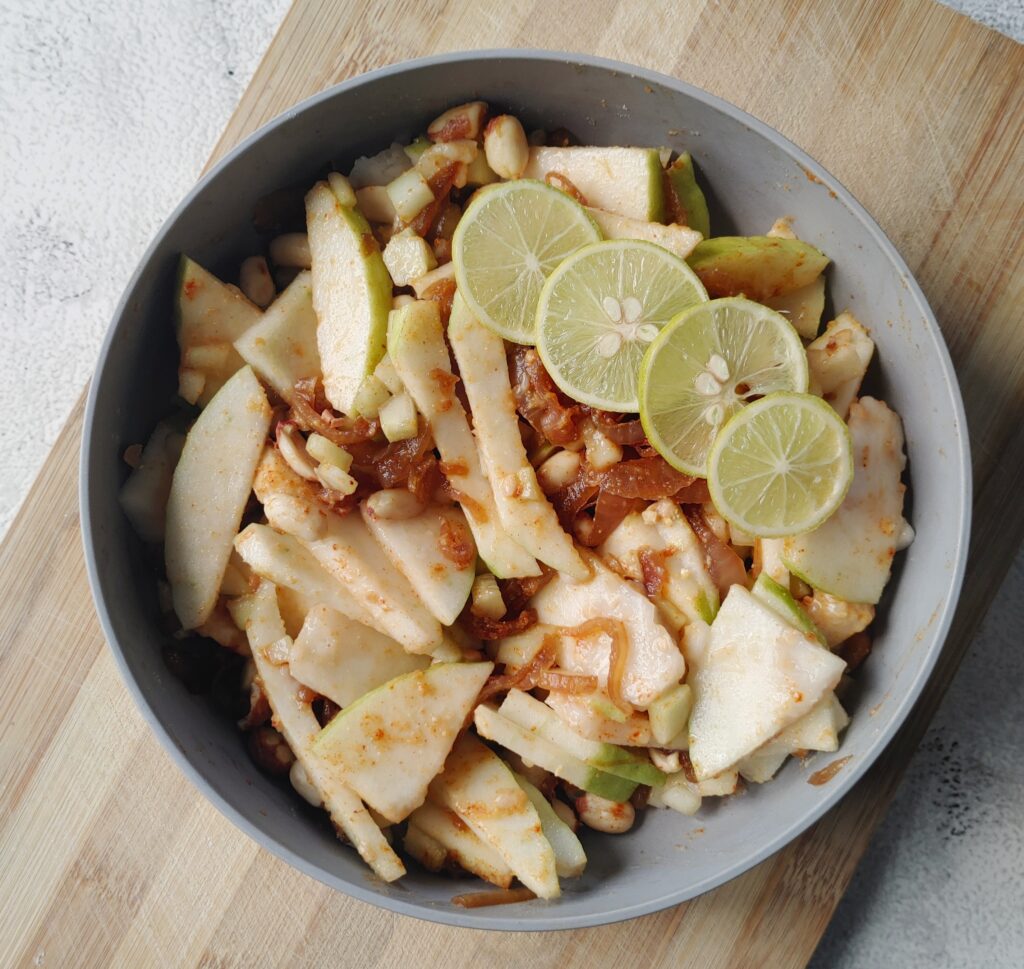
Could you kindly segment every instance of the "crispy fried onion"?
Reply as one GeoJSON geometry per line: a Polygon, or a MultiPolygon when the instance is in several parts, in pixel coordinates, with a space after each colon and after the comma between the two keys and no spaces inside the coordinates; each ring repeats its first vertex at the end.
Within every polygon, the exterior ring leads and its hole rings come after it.
{"type": "Polygon", "coordinates": [[[322,398],[322,389],[313,377],[298,381],[295,385],[291,411],[293,420],[306,431],[318,433],[339,446],[344,447],[372,440],[378,432],[379,426],[376,421],[368,421],[361,417],[354,420],[334,415],[322,398]]]}
{"type": "Polygon", "coordinates": [[[663,592],[667,577],[665,562],[673,553],[672,549],[653,550],[647,547],[642,547],[638,553],[638,560],[642,575],[642,581],[646,594],[652,598],[660,596],[663,592]]]}
{"type": "Polygon", "coordinates": [[[514,688],[526,691],[538,686],[537,677],[553,665],[556,657],[557,639],[553,634],[545,637],[540,649],[529,662],[521,666],[508,668],[507,672],[489,677],[482,688],[477,701],[478,704],[500,693],[505,693],[514,688]]]}
{"type": "Polygon", "coordinates": [[[606,617],[600,617],[588,620],[577,626],[561,630],[563,634],[581,640],[586,640],[598,635],[607,635],[611,641],[607,680],[607,693],[612,702],[624,712],[631,715],[633,708],[623,697],[623,680],[629,657],[629,638],[624,624],[619,620],[606,617]]]}
{"type": "Polygon", "coordinates": [[[517,408],[522,417],[547,440],[554,444],[564,445],[577,441],[581,433],[579,423],[583,413],[581,406],[571,403],[557,388],[544,367],[536,350],[530,347],[516,345],[511,349],[509,360],[510,377],[517,408]]]}
{"type": "Polygon", "coordinates": [[[661,456],[640,458],[620,462],[601,473],[601,489],[626,498],[639,498],[648,501],[654,501],[673,496],[682,489],[691,485],[695,479],[673,468],[661,456]]]}
{"type": "Polygon", "coordinates": [[[466,569],[476,559],[476,548],[468,529],[461,519],[454,520],[446,517],[442,520],[438,542],[442,556],[450,561],[459,569],[466,569]]]}
{"type": "Polygon", "coordinates": [[[733,584],[748,585],[748,577],[742,560],[730,546],[720,540],[708,523],[701,508],[694,505],[684,505],[682,510],[693,530],[701,542],[705,553],[705,564],[723,599],[733,584]]]}
{"type": "Polygon", "coordinates": [[[531,900],[537,897],[533,891],[527,888],[511,888],[503,889],[498,889],[479,891],[453,896],[451,900],[454,905],[464,908],[470,909],[489,906],[517,903],[531,900]]]}
{"type": "Polygon", "coordinates": [[[507,614],[516,615],[525,608],[531,598],[539,592],[556,574],[554,570],[545,565],[541,564],[542,573],[538,576],[497,580],[502,594],[502,598],[506,605],[507,614]]]}
{"type": "Polygon", "coordinates": [[[516,617],[497,620],[475,615],[467,607],[460,616],[463,627],[469,635],[484,641],[493,641],[523,632],[536,624],[538,618],[534,609],[525,609],[516,617]]]}

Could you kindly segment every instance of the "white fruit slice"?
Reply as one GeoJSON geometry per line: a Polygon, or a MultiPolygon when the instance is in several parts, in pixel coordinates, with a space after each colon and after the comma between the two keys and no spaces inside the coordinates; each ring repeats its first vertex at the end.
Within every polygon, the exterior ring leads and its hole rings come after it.
{"type": "Polygon", "coordinates": [[[410,823],[407,827],[403,840],[403,847],[408,855],[430,872],[440,872],[448,859],[448,851],[441,843],[418,827],[410,823]]]}
{"type": "Polygon", "coordinates": [[[665,581],[660,591],[654,598],[670,626],[677,630],[690,621],[697,619],[708,622],[713,620],[719,601],[718,590],[708,570],[702,545],[677,505],[667,498],[646,508],[643,513],[631,513],[617,526],[597,551],[617,571],[635,581],[643,582],[643,570],[640,553],[645,549],[658,555],[657,560],[664,570],[665,581]]]}
{"type": "Polygon", "coordinates": [[[263,449],[271,414],[265,393],[249,366],[236,373],[203,411],[190,430],[173,477],[167,505],[165,551],[167,575],[172,591],[175,611],[185,630],[201,625],[212,613],[245,505],[251,492],[256,465],[263,449]]]}
{"type": "Polygon", "coordinates": [[[803,339],[812,340],[817,336],[825,303],[825,275],[820,275],[815,279],[806,285],[786,294],[767,298],[764,304],[785,316],[803,339]]]}
{"type": "Polygon", "coordinates": [[[442,772],[429,787],[431,800],[455,812],[476,835],[498,853],[519,880],[541,898],[550,899],[560,895],[554,851],[545,837],[538,813],[506,764],[492,751],[470,734],[465,733],[458,739],[442,772]]]}
{"type": "Polygon", "coordinates": [[[301,702],[298,695],[300,684],[291,676],[286,667],[271,664],[263,651],[285,636],[284,625],[277,607],[275,588],[270,582],[262,582],[255,593],[233,600],[229,607],[237,625],[246,630],[255,664],[275,718],[275,722],[322,799],[332,819],[375,873],[385,881],[393,881],[405,875],[405,868],[359,798],[343,783],[333,777],[311,748],[321,729],[309,703],[301,702]]]}
{"type": "MultiPolygon", "coordinates": [[[[522,177],[544,181],[548,175],[562,175],[584,196],[587,205],[634,219],[651,222],[663,222],[665,207],[662,167],[657,149],[621,147],[535,147],[530,149],[530,160],[522,177]]],[[[551,183],[558,187],[557,177],[551,183]]]]}
{"type": "Polygon", "coordinates": [[[535,560],[504,528],[500,521],[493,492],[482,470],[476,444],[464,408],[454,392],[454,380],[436,302],[416,301],[394,312],[389,323],[388,342],[389,356],[417,407],[427,420],[442,458],[449,468],[446,476],[460,495],[460,501],[477,544],[478,552],[495,575],[502,578],[540,575],[540,569],[535,560]]]}
{"type": "MultiPolygon", "coordinates": [[[[653,700],[682,679],[686,672],[686,664],[673,635],[660,620],[656,608],[639,587],[615,574],[595,556],[588,554],[587,559],[594,575],[582,583],[562,574],[556,575],[531,601],[540,622],[560,626],[575,627],[593,619],[615,619],[624,625],[628,640],[627,655],[621,680],[621,697],[636,708],[645,709],[653,700]]],[[[557,654],[557,665],[566,671],[597,676],[601,687],[607,687],[612,640],[609,634],[602,633],[584,638],[561,637],[557,654]]]]}
{"type": "Polygon", "coordinates": [[[755,783],[763,783],[771,779],[784,762],[787,757],[800,751],[836,751],[839,746],[839,733],[849,724],[849,718],[833,692],[830,692],[807,714],[738,764],[739,772],[745,780],[755,783]]]}
{"type": "Polygon", "coordinates": [[[614,801],[622,802],[627,800],[636,788],[635,782],[589,766],[583,761],[530,730],[503,716],[492,706],[483,703],[474,710],[474,721],[478,732],[481,736],[502,746],[530,762],[582,789],[614,801]]]}
{"type": "Polygon", "coordinates": [[[499,709],[500,714],[585,762],[589,766],[642,784],[656,785],[664,782],[666,776],[645,759],[618,746],[588,739],[569,729],[563,720],[545,703],[518,689],[511,689],[499,709]]]}
{"type": "Polygon", "coordinates": [[[514,777],[535,808],[540,819],[544,836],[550,844],[555,854],[556,872],[558,876],[571,878],[578,877],[583,873],[587,860],[582,844],[572,830],[555,812],[551,804],[537,788],[521,775],[515,773],[514,777]]]}
{"type": "Polygon", "coordinates": [[[825,637],[828,647],[833,648],[855,634],[865,630],[875,617],[875,607],[869,604],[848,602],[817,589],[810,598],[804,598],[802,602],[812,620],[825,637]]]}
{"type": "Polygon", "coordinates": [[[430,781],[441,771],[457,736],[493,666],[490,662],[437,664],[426,670],[405,674],[375,689],[336,715],[316,740],[312,750],[323,759],[332,775],[340,778],[389,821],[398,823],[424,802],[430,781]]]}
{"type": "Polygon", "coordinates": [[[307,230],[312,260],[313,301],[318,320],[317,341],[323,372],[325,394],[335,409],[351,414],[353,402],[363,380],[372,370],[384,353],[387,319],[391,304],[392,283],[369,225],[354,207],[343,206],[326,182],[318,182],[306,197],[307,230]]]}
{"type": "Polygon", "coordinates": [[[181,356],[182,391],[186,391],[185,371],[199,375],[192,380],[196,393],[182,392],[187,401],[204,407],[231,375],[243,366],[244,361],[231,344],[261,319],[262,312],[235,287],[224,283],[187,256],[181,257],[177,303],[177,333],[181,356]]]}
{"type": "Polygon", "coordinates": [[[665,225],[655,222],[643,221],[595,208],[588,208],[587,211],[606,239],[633,239],[651,242],[664,248],[681,258],[685,259],[703,238],[700,232],[681,225],[665,225]]]}
{"type": "Polygon", "coordinates": [[[295,384],[300,380],[320,377],[321,371],[317,340],[317,320],[312,301],[312,274],[302,270],[265,311],[262,318],[235,341],[234,345],[239,354],[282,399],[288,402],[292,401],[295,384]]]}
{"type": "Polygon", "coordinates": [[[811,391],[823,397],[845,419],[862,383],[874,351],[874,344],[867,331],[850,312],[843,312],[827,326],[825,332],[806,347],[811,391]]]}
{"type": "Polygon", "coordinates": [[[458,292],[454,299],[448,333],[473,415],[473,426],[483,468],[489,479],[502,525],[530,554],[551,567],[580,580],[590,573],[570,538],[562,528],[554,510],[541,489],[523,443],[509,377],[504,341],[474,317],[458,292]]]}
{"type": "Polygon", "coordinates": [[[167,504],[174,471],[183,447],[184,436],[163,421],[156,425],[144,448],[138,466],[134,468],[122,487],[119,496],[119,503],[136,532],[143,541],[155,544],[164,541],[167,504]]]}
{"type": "Polygon", "coordinates": [[[404,575],[397,570],[378,544],[360,517],[352,515],[344,517],[332,514],[327,517],[323,537],[306,544],[320,564],[361,603],[370,620],[370,625],[398,641],[407,651],[415,653],[429,653],[442,642],[441,625],[423,604],[404,575]]]}
{"type": "Polygon", "coordinates": [[[438,869],[447,860],[454,861],[467,871],[501,888],[509,888],[514,875],[499,853],[480,837],[452,810],[435,804],[428,800],[408,817],[409,831],[421,830],[442,847],[442,856],[438,869]]]}
{"type": "Polygon", "coordinates": [[[850,602],[877,604],[890,575],[891,563],[907,525],[902,513],[905,488],[900,479],[906,463],[903,433],[899,417],[882,402],[867,397],[851,404],[849,426],[854,458],[854,477],[844,501],[832,516],[812,532],[784,539],[783,556],[787,568],[810,585],[850,602]]]}
{"type": "Polygon", "coordinates": [[[671,742],[663,743],[654,738],[648,715],[634,713],[620,721],[607,716],[601,712],[602,704],[594,701],[608,699],[600,694],[573,694],[551,690],[545,701],[572,730],[589,739],[629,747],[657,747],[667,749],[687,749],[689,737],[685,734],[675,737],[671,742]]]}
{"type": "Polygon", "coordinates": [[[298,681],[332,700],[343,708],[379,686],[403,674],[426,668],[431,663],[428,657],[410,655],[394,640],[323,605],[314,605],[307,616],[289,654],[289,666],[292,674],[298,681]]]}
{"type": "Polygon", "coordinates": [[[347,589],[322,567],[306,546],[294,536],[280,533],[265,525],[253,523],[249,525],[235,538],[234,545],[240,557],[256,574],[280,586],[286,587],[298,593],[311,603],[321,603],[357,621],[368,624],[370,618],[363,606],[347,589]]]}
{"type": "Polygon", "coordinates": [[[704,650],[690,649],[694,670],[689,681],[694,693],[694,706],[689,722],[691,758],[698,780],[711,778],[727,770],[813,708],[838,682],[846,663],[823,648],[812,635],[801,633],[743,587],[734,584],[718,612],[704,650]]]}
{"type": "Polygon", "coordinates": [[[391,520],[375,517],[364,502],[360,509],[365,523],[394,566],[403,574],[424,604],[442,625],[452,625],[462,610],[469,596],[475,576],[476,551],[463,511],[456,507],[431,506],[415,517],[401,520],[391,520]],[[460,566],[443,552],[451,538],[464,546],[466,564],[460,566]]]}

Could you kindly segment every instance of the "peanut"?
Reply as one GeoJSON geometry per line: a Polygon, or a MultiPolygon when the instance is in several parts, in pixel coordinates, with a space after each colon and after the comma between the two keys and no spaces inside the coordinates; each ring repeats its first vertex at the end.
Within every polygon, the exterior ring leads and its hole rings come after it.
{"type": "Polygon", "coordinates": [[[527,166],[529,159],[529,147],[525,132],[520,122],[512,115],[502,115],[489,121],[484,136],[484,147],[487,162],[491,169],[502,178],[515,179],[521,177],[527,166]]]}
{"type": "Polygon", "coordinates": [[[635,810],[632,804],[615,802],[590,793],[586,793],[576,799],[575,808],[580,821],[592,829],[611,834],[625,833],[633,826],[635,819],[635,810]]]}
{"type": "Polygon", "coordinates": [[[245,296],[252,302],[262,308],[267,307],[273,300],[276,294],[276,289],[265,258],[261,256],[252,256],[243,261],[240,268],[239,285],[245,296]]]}

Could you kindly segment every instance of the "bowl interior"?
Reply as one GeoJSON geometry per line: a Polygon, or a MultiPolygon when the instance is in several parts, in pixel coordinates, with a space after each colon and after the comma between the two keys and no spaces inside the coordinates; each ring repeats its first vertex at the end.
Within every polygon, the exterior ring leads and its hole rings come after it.
{"type": "Polygon", "coordinates": [[[959,395],[935,321],[902,261],[860,207],[827,173],[769,129],[708,95],[666,78],[594,59],[524,52],[457,55],[387,69],[340,86],[291,111],[243,145],[195,189],[164,227],[134,278],[114,321],[91,392],[83,464],[83,520],[91,576],[106,634],[143,711],[190,778],[233,820],[271,850],[331,886],[397,911],[445,922],[491,928],[546,929],[598,924],[649,912],[703,892],[751,866],[792,838],[840,797],[880,751],[909,710],[939,650],[959,588],[967,523],[966,445],[959,395]],[[280,187],[307,182],[330,162],[344,171],[356,156],[413,136],[446,105],[480,97],[517,114],[528,127],[568,127],[583,143],[658,145],[691,150],[708,191],[715,233],[763,234],[779,216],[792,216],[798,234],[830,254],[829,290],[835,310],[849,308],[870,328],[878,346],[869,388],[901,413],[906,428],[916,541],[901,558],[881,611],[874,652],[857,678],[850,725],[838,755],[817,754],[804,765],[791,761],[774,783],[750,790],[691,819],[666,811],[650,811],[629,836],[586,838],[590,863],[583,879],[567,881],[561,901],[467,911],[450,906],[460,883],[412,870],[402,883],[384,886],[295,796],[263,777],[251,764],[233,724],[171,676],[163,662],[155,592],[144,552],[116,504],[126,444],[141,441],[167,409],[176,384],[172,297],[177,257],[183,251],[231,279],[241,258],[258,250],[251,219],[256,200],[280,187]],[[839,756],[850,758],[829,784],[812,786],[807,776],[839,756]]]}

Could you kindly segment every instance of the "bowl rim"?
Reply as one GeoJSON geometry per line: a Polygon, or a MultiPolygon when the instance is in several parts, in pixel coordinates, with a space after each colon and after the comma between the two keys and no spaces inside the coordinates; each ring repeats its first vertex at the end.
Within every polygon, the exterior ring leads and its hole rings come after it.
{"type": "Polygon", "coordinates": [[[246,137],[215,164],[194,185],[164,221],[138,263],[111,318],[90,383],[83,424],[79,469],[79,506],[87,576],[100,624],[123,680],[138,709],[172,760],[204,797],[237,828],[280,859],[318,881],[353,898],[399,914],[441,924],[485,930],[528,931],[566,930],[603,925],[651,914],[695,898],[743,874],[791,842],[840,801],[878,759],[900,729],[928,681],[944,645],[959,598],[965,570],[970,530],[972,483],[967,423],[961,394],[947,346],[931,307],[903,258],[864,206],[825,168],[777,130],[724,99],[670,75],[617,60],[582,53],[530,48],[494,48],[443,53],[401,61],[346,79],[291,106],[246,137]],[[101,375],[139,279],[174,225],[211,179],[273,130],[334,96],[408,71],[441,64],[493,59],[570,63],[617,73],[670,88],[734,119],[775,144],[824,184],[860,221],[901,278],[926,323],[927,335],[953,402],[956,468],[961,498],[955,530],[956,557],[947,597],[936,620],[930,624],[920,666],[910,688],[890,707],[887,726],[874,741],[872,753],[849,764],[818,802],[795,818],[774,838],[758,846],[745,857],[705,878],[695,886],[636,903],[625,902],[611,909],[586,914],[558,915],[556,905],[531,915],[470,916],[457,908],[443,909],[378,894],[355,882],[346,881],[313,864],[249,820],[208,782],[173,738],[132,675],[102,595],[91,511],[97,498],[90,486],[89,468],[95,456],[93,428],[101,375]]]}

